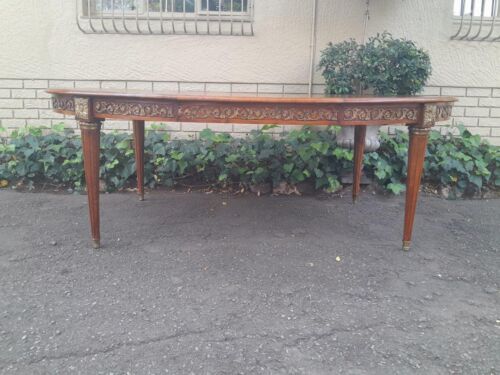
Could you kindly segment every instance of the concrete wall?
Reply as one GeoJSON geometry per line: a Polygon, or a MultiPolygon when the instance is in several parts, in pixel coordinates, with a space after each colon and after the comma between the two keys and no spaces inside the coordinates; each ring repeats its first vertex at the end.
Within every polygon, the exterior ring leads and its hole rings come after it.
{"type": "MultiPolygon", "coordinates": [[[[280,92],[287,91],[306,93],[310,66],[310,38],[312,15],[312,0],[255,0],[255,37],[215,36],[147,36],[117,35],[85,35],[76,28],[74,0],[17,1],[13,0],[1,0],[0,7],[2,18],[0,26],[0,120],[3,127],[13,128],[27,124],[48,125],[62,120],[50,112],[50,103],[43,89],[53,86],[154,89],[159,90],[199,90],[280,92]]],[[[452,22],[452,0],[377,0],[371,2],[367,35],[386,30],[396,35],[413,39],[430,52],[434,68],[427,93],[444,95],[454,93],[461,98],[454,113],[456,122],[463,122],[475,132],[489,138],[494,143],[500,143],[500,43],[459,42],[448,39],[454,30],[452,22]]],[[[362,40],[365,0],[318,0],[316,63],[322,49],[328,41],[338,41],[352,37],[362,40]]],[[[317,71],[314,76],[315,91],[321,92],[322,76],[317,71]]],[[[171,125],[178,131],[193,132],[193,125],[171,125]]],[[[126,129],[127,123],[117,123],[110,125],[126,129]]],[[[238,125],[230,131],[243,129],[238,125]]],[[[71,119],[62,119],[72,125],[71,119]]]]}

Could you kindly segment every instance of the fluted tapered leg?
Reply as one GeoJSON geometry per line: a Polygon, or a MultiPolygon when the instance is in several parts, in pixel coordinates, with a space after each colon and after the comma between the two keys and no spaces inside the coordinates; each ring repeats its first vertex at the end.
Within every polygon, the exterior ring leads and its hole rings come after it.
{"type": "Polygon", "coordinates": [[[354,171],[352,191],[352,198],[354,203],[355,203],[359,194],[360,190],[361,175],[362,171],[363,164],[365,143],[366,131],[366,126],[356,126],[355,129],[354,157],[354,171]]]}
{"type": "Polygon", "coordinates": [[[429,129],[424,129],[413,126],[409,128],[410,135],[408,161],[408,169],[406,185],[406,191],[405,214],[404,222],[403,245],[403,250],[409,250],[410,248],[413,227],[421,179],[425,156],[429,129]]]}
{"type": "Polygon", "coordinates": [[[100,141],[100,136],[101,122],[86,122],[80,121],[79,124],[81,131],[83,153],[85,177],[88,199],[91,232],[94,248],[100,248],[100,229],[99,206],[99,195],[100,141]]]}
{"type": "Polygon", "coordinates": [[[144,201],[144,143],[145,121],[133,121],[133,127],[135,150],[136,171],[137,179],[137,189],[140,201],[144,201]]]}

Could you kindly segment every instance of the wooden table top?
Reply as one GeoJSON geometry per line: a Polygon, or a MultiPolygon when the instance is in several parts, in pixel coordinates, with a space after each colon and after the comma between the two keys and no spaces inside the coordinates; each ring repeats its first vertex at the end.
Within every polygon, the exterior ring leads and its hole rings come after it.
{"type": "Polygon", "coordinates": [[[79,97],[93,97],[136,98],[181,101],[203,101],[235,103],[300,103],[361,104],[394,104],[417,103],[435,103],[454,102],[458,100],[455,97],[445,96],[394,96],[390,97],[364,96],[329,96],[322,94],[316,94],[312,95],[302,94],[236,93],[210,92],[171,92],[128,90],[106,90],[84,89],[49,89],[47,92],[54,95],[67,95],[79,97]]]}

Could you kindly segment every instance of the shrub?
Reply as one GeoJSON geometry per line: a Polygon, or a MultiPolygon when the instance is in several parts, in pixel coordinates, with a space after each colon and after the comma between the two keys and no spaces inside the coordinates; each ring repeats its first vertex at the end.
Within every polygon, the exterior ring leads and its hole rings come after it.
{"type": "Polygon", "coordinates": [[[322,73],[326,84],[325,93],[335,95],[347,95],[359,93],[361,90],[360,86],[362,77],[361,60],[361,54],[360,56],[361,46],[353,39],[335,44],[330,42],[327,48],[321,52],[321,57],[318,68],[322,68],[322,73]]]}
{"type": "Polygon", "coordinates": [[[430,57],[424,50],[417,48],[414,42],[404,39],[395,39],[388,33],[384,33],[368,39],[370,40],[360,48],[361,74],[362,80],[367,87],[373,88],[374,94],[382,96],[407,95],[413,95],[421,91],[431,73],[431,68],[430,57]]]}
{"type": "Polygon", "coordinates": [[[325,79],[327,94],[361,94],[362,90],[371,89],[374,94],[382,96],[405,95],[414,95],[422,90],[431,72],[431,65],[429,55],[423,50],[418,48],[414,42],[404,39],[393,38],[391,34],[385,32],[369,38],[368,42],[362,45],[353,40],[346,41],[335,44],[330,43],[327,48],[323,50],[319,66],[325,79]]]}
{"type": "MultiPolygon", "coordinates": [[[[292,186],[305,182],[312,182],[316,188],[332,192],[341,187],[339,177],[343,171],[352,169],[352,151],[338,147],[335,138],[338,127],[329,127],[318,132],[305,127],[291,132],[281,139],[274,139],[268,132],[271,126],[253,132],[245,139],[236,139],[227,134],[217,134],[207,129],[201,132],[199,140],[170,140],[168,133],[155,128],[147,132],[145,143],[145,183],[152,188],[157,185],[172,186],[183,183],[217,187],[234,185],[245,188],[265,183],[277,186],[284,182],[292,186]]],[[[33,188],[35,183],[47,183],[83,190],[83,172],[81,142],[79,137],[61,127],[44,135],[41,129],[26,128],[13,133],[11,139],[4,139],[0,144],[0,186],[19,184],[33,188]]],[[[424,168],[424,181],[438,188],[447,187],[450,191],[450,197],[469,196],[500,187],[500,148],[481,141],[480,137],[460,127],[458,136],[442,135],[436,131],[431,131],[424,168]]],[[[380,150],[365,155],[364,166],[366,173],[374,178],[384,190],[397,194],[404,192],[407,166],[408,134],[399,130],[393,138],[383,132],[380,150]]],[[[101,179],[105,181],[108,191],[122,189],[132,183],[135,172],[134,154],[130,135],[122,133],[103,133],[101,137],[101,179]]]]}

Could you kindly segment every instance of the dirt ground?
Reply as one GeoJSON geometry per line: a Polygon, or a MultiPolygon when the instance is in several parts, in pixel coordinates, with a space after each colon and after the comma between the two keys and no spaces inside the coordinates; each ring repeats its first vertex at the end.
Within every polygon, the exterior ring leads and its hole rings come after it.
{"type": "Polygon", "coordinates": [[[417,374],[500,374],[500,200],[450,201],[422,195],[417,212],[412,250],[408,253],[400,250],[404,199],[364,193],[354,207],[348,197],[265,197],[155,191],[140,203],[134,194],[101,195],[102,250],[90,249],[86,196],[0,191],[0,373],[5,374],[417,374]]]}

